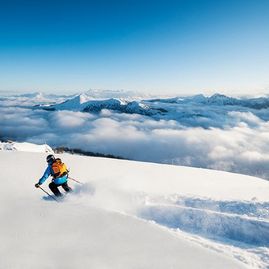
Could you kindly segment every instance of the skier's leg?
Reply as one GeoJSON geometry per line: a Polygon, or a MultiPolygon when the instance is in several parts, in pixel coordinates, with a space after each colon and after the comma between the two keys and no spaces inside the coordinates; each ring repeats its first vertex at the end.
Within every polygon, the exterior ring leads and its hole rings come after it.
{"type": "Polygon", "coordinates": [[[66,192],[71,192],[72,191],[71,187],[69,187],[67,182],[66,182],[61,185],[66,192]]]}
{"type": "Polygon", "coordinates": [[[50,190],[56,195],[54,196],[62,196],[61,192],[59,191],[57,185],[53,182],[52,181],[49,185],[50,190]]]}

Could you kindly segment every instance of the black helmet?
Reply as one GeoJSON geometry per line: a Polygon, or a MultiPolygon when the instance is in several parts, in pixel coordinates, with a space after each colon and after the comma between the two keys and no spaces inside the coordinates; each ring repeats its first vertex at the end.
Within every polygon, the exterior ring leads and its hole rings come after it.
{"type": "Polygon", "coordinates": [[[55,159],[54,155],[50,154],[51,155],[48,155],[46,159],[47,161],[47,163],[52,163],[56,160],[55,159]]]}

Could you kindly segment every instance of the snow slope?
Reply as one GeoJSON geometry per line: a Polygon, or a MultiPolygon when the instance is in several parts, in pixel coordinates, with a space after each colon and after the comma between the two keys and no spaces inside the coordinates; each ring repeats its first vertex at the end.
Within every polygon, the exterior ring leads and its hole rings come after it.
{"type": "MultiPolygon", "coordinates": [[[[209,170],[117,160],[77,156],[65,154],[59,156],[70,166],[71,176],[84,182],[83,188],[69,180],[75,192],[66,197],[63,203],[46,200],[46,195],[41,191],[33,187],[45,168],[45,154],[13,151],[0,151],[0,159],[1,201],[0,206],[1,226],[0,233],[0,268],[212,268],[264,268],[268,267],[269,217],[268,206],[269,182],[251,177],[209,170]]],[[[47,182],[42,186],[48,190],[47,182]]]]}

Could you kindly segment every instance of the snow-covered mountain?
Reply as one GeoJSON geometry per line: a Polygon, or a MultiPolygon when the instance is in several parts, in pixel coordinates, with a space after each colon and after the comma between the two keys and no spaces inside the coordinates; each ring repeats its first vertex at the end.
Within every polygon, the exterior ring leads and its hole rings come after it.
{"type": "Polygon", "coordinates": [[[67,100],[61,103],[51,105],[43,107],[44,109],[51,110],[66,110],[86,112],[99,112],[103,109],[107,109],[122,113],[137,114],[151,116],[157,118],[178,119],[181,115],[181,109],[187,106],[194,106],[198,108],[206,106],[213,107],[210,109],[215,109],[218,107],[233,106],[235,110],[242,108],[246,110],[251,109],[257,110],[269,108],[269,98],[265,97],[248,99],[244,98],[239,99],[219,94],[215,94],[209,97],[205,97],[204,95],[199,95],[184,97],[178,97],[163,99],[158,98],[156,99],[112,98],[105,99],[99,98],[94,98],[86,93],[83,93],[67,100]]]}
{"type": "Polygon", "coordinates": [[[62,103],[43,107],[44,109],[49,110],[68,110],[75,111],[88,112],[97,113],[104,109],[112,110],[121,113],[137,114],[146,115],[150,116],[160,112],[161,110],[156,109],[148,107],[145,102],[141,101],[130,101],[126,99],[118,99],[114,98],[106,99],[93,99],[89,96],[85,94],[81,94],[73,98],[69,99],[62,103]]]}
{"type": "Polygon", "coordinates": [[[116,90],[98,90],[92,89],[79,94],[64,95],[56,94],[49,94],[41,92],[33,92],[21,94],[5,95],[0,96],[0,105],[9,106],[34,106],[39,105],[47,107],[50,105],[53,105],[63,103],[67,103],[67,105],[60,106],[62,110],[62,108],[68,109],[81,110],[78,106],[88,100],[98,100],[111,99],[140,100],[143,98],[150,98],[153,96],[149,94],[143,94],[136,92],[132,91],[116,90]]]}
{"type": "Polygon", "coordinates": [[[207,97],[201,94],[192,96],[167,98],[150,98],[150,95],[140,94],[136,92],[119,90],[89,90],[81,94],[66,96],[62,95],[46,94],[38,92],[33,93],[2,97],[0,100],[0,105],[6,105],[4,106],[15,105],[26,106],[35,105],[35,108],[42,108],[48,110],[65,110],[87,112],[99,112],[103,109],[107,109],[122,113],[137,114],[145,115],[160,118],[166,118],[173,119],[178,118],[177,112],[183,107],[190,106],[200,107],[205,105],[213,108],[227,106],[232,106],[236,110],[240,107],[244,109],[252,109],[257,110],[269,108],[269,97],[249,98],[241,98],[229,97],[222,94],[217,94],[207,97]]]}
{"type": "Polygon", "coordinates": [[[251,98],[239,98],[229,97],[222,94],[215,94],[209,97],[207,97],[201,94],[198,95],[197,95],[186,97],[179,97],[164,99],[153,99],[149,101],[152,102],[168,103],[173,104],[175,103],[180,104],[191,104],[189,103],[198,104],[210,105],[221,106],[239,106],[252,108],[257,109],[268,108],[269,106],[269,98],[267,97],[251,98]]]}
{"type": "MultiPolygon", "coordinates": [[[[84,157],[65,154],[59,156],[71,169],[71,176],[83,182],[83,187],[70,180],[74,193],[66,197],[62,203],[47,200],[46,194],[33,187],[46,167],[45,158],[46,154],[14,151],[0,151],[1,203],[0,207],[1,225],[0,234],[1,240],[0,257],[0,268],[139,268],[221,268],[267,268],[269,255],[268,245],[269,239],[269,219],[268,204],[269,182],[256,178],[241,175],[209,170],[108,159],[84,157]]],[[[42,187],[48,191],[47,182],[42,187]]]]}

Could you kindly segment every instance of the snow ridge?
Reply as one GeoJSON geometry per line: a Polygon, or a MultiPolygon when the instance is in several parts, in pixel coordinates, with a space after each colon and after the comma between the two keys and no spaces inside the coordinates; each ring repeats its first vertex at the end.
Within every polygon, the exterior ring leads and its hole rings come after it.
{"type": "MultiPolygon", "coordinates": [[[[229,107],[236,111],[240,111],[243,109],[247,110],[251,109],[257,112],[262,109],[265,109],[269,107],[269,98],[265,97],[255,98],[238,98],[230,97],[220,94],[215,94],[209,97],[206,97],[201,94],[193,96],[183,97],[148,99],[126,97],[122,98],[96,98],[86,93],[84,93],[66,100],[61,103],[50,105],[41,106],[39,107],[48,110],[65,110],[98,113],[103,109],[108,109],[120,113],[137,114],[149,116],[158,119],[184,120],[184,115],[188,117],[207,118],[208,116],[203,106],[208,106],[214,114],[216,108],[229,107]],[[193,111],[189,111],[191,107],[193,111]],[[192,108],[196,107],[196,111],[192,108]]],[[[219,113],[223,113],[222,109],[219,113]]]]}
{"type": "Polygon", "coordinates": [[[11,141],[7,142],[1,142],[0,140],[0,151],[16,151],[33,152],[50,153],[54,153],[54,152],[50,146],[46,144],[41,145],[37,145],[32,143],[22,142],[23,143],[11,141]]]}
{"type": "Polygon", "coordinates": [[[91,98],[84,94],[75,97],[75,98],[71,99],[59,104],[45,107],[42,108],[49,110],[68,110],[85,112],[98,113],[103,109],[111,110],[122,113],[137,114],[146,115],[150,116],[155,114],[159,112],[159,111],[155,109],[151,109],[143,103],[138,101],[129,101],[125,99],[118,99],[114,98],[102,100],[91,100],[91,98]]]}

